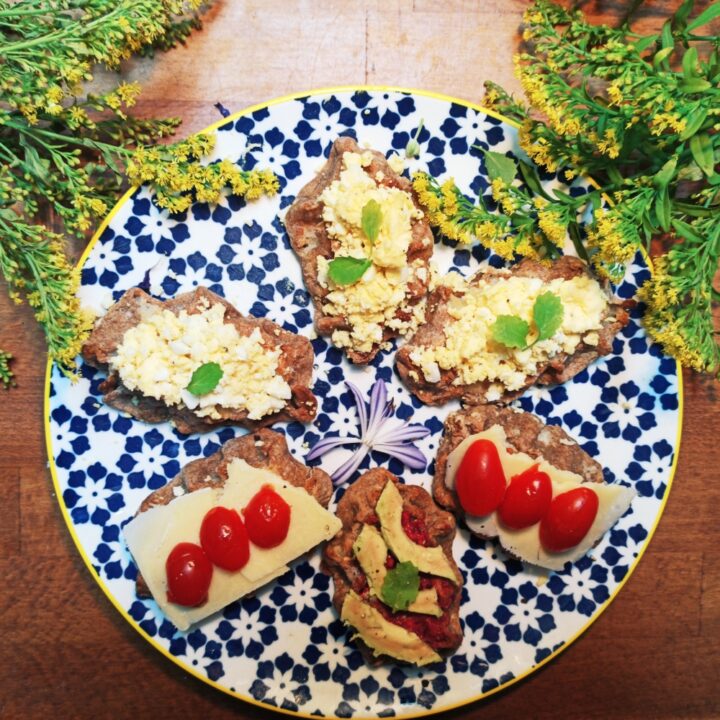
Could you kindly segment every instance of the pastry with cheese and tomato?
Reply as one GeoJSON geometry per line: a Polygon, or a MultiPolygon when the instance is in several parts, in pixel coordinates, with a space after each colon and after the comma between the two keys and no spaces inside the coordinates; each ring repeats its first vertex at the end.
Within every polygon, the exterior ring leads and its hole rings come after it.
{"type": "Polygon", "coordinates": [[[185,630],[234,601],[258,589],[287,571],[289,563],[335,535],[342,525],[337,517],[326,509],[332,494],[332,483],[328,475],[318,468],[309,468],[292,458],[283,435],[270,430],[263,429],[229,441],[214,455],[191,462],[168,484],[149,495],[142,503],[136,515],[123,529],[124,538],[138,568],[137,591],[140,597],[153,597],[162,611],[178,629],[185,630]]]}
{"type": "Polygon", "coordinates": [[[463,520],[471,532],[483,538],[496,538],[508,553],[526,562],[553,570],[562,570],[566,563],[576,561],[589,551],[628,509],[636,494],[633,489],[617,483],[605,484],[602,467],[559,427],[545,424],[531,413],[489,405],[465,409],[448,415],[438,452],[432,491],[437,502],[463,520]]]}
{"type": "Polygon", "coordinates": [[[348,488],[338,504],[337,513],[342,523],[342,530],[326,546],[323,553],[323,568],[333,576],[334,589],[333,603],[364,655],[370,662],[399,661],[419,666],[439,661],[457,648],[463,639],[458,613],[462,588],[462,577],[452,556],[452,545],[456,530],[455,517],[437,507],[428,492],[418,486],[401,484],[393,474],[381,468],[375,468],[365,473],[348,488]]]}

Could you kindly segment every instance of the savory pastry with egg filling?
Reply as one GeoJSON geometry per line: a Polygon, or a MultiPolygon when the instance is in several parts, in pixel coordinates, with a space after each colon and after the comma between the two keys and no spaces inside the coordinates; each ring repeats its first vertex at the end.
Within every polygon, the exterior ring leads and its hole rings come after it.
{"type": "Polygon", "coordinates": [[[318,468],[309,468],[293,458],[282,435],[265,428],[226,442],[214,455],[189,462],[170,483],[150,494],[142,503],[136,515],[123,529],[123,536],[139,570],[136,582],[139,597],[154,597],[161,611],[183,631],[241,597],[255,591],[286,572],[289,563],[335,535],[342,525],[337,517],[326,509],[333,490],[329,476],[318,468]]]}
{"type": "Polygon", "coordinates": [[[531,385],[566,382],[600,356],[611,352],[614,337],[630,319],[625,309],[611,298],[606,290],[589,272],[585,263],[577,258],[564,256],[547,265],[527,259],[509,269],[489,269],[479,272],[466,282],[454,272],[442,279],[428,297],[425,322],[398,352],[396,358],[398,372],[409,389],[424,403],[441,404],[457,397],[465,404],[511,401],[531,385]]]}
{"type": "Polygon", "coordinates": [[[333,576],[335,590],[333,603],[363,654],[369,662],[399,661],[420,666],[439,661],[458,647],[462,641],[459,613],[463,578],[451,554],[456,527],[453,515],[440,509],[424,489],[417,486],[400,484],[396,477],[384,469],[376,468],[367,472],[347,488],[337,507],[337,514],[342,522],[342,530],[324,547],[322,568],[333,576]]]}
{"type": "Polygon", "coordinates": [[[85,362],[108,372],[108,377],[100,387],[105,403],[147,422],[171,421],[180,433],[204,432],[218,425],[238,425],[255,428],[286,420],[310,421],[316,416],[317,402],[311,390],[314,355],[310,340],[285,330],[269,320],[243,315],[220,296],[202,287],[163,302],[156,300],[137,287],[126,292],[96,324],[82,350],[85,362]]]}
{"type": "Polygon", "coordinates": [[[412,333],[423,320],[423,303],[430,279],[429,262],[434,246],[433,236],[409,180],[401,176],[380,152],[362,149],[351,137],[341,137],[333,144],[328,160],[314,179],[302,188],[286,215],[285,223],[292,247],[299,256],[306,286],[313,299],[317,332],[329,336],[334,345],[344,350],[353,363],[368,363],[390,339],[412,333]]]}
{"type": "Polygon", "coordinates": [[[464,521],[472,533],[484,538],[496,538],[508,553],[528,563],[554,570],[561,570],[567,562],[574,562],[586,554],[628,509],[636,493],[632,488],[617,483],[605,484],[602,467],[559,427],[545,424],[531,413],[486,404],[449,414],[436,459],[433,494],[436,501],[464,521]]]}

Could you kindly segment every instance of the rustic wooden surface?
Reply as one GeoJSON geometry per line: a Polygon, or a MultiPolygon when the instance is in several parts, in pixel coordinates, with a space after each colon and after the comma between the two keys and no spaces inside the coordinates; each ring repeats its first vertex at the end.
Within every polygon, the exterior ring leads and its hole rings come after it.
{"type": "MultiPolygon", "coordinates": [[[[16,309],[0,291],[0,346],[16,354],[17,389],[0,395],[0,629],[0,718],[243,718],[271,716],[202,684],[155,651],[120,617],[86,570],[64,525],[47,470],[42,422],[45,355],[41,334],[26,309],[16,309]]],[[[511,67],[524,0],[392,0],[357,2],[224,0],[207,14],[205,28],[183,48],[128,69],[127,75],[146,83],[140,113],[181,115],[186,133],[216,121],[215,101],[235,109],[300,90],[349,84],[387,84],[428,89],[478,102],[486,77],[517,89],[511,67]]],[[[499,695],[445,715],[454,718],[720,718],[720,594],[718,508],[720,504],[717,445],[720,429],[717,383],[685,374],[684,434],[675,482],[663,519],[645,557],[619,596],[585,636],[539,672],[499,695]]],[[[628,2],[584,2],[585,10],[599,20],[618,16],[628,2]]],[[[658,25],[672,2],[653,2],[644,9],[645,23],[658,25]]]]}

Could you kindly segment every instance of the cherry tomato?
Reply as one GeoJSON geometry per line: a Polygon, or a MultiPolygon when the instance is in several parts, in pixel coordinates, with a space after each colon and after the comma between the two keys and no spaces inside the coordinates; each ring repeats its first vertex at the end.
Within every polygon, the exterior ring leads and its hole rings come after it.
{"type": "Polygon", "coordinates": [[[461,505],[465,511],[471,515],[484,516],[494,511],[502,501],[506,486],[506,480],[497,449],[493,442],[485,439],[480,439],[472,443],[465,453],[457,471],[455,479],[455,488],[461,505]]]}
{"type": "Polygon", "coordinates": [[[215,507],[208,511],[203,520],[200,531],[200,541],[203,549],[210,560],[220,568],[230,571],[236,571],[244,567],[248,560],[250,552],[248,534],[244,524],[237,511],[224,507],[215,507]]]}
{"type": "Polygon", "coordinates": [[[590,529],[596,517],[599,505],[598,495],[589,487],[579,487],[558,495],[553,499],[546,514],[542,519],[540,525],[540,540],[543,547],[550,552],[561,552],[571,548],[580,543],[590,529]]]}
{"type": "Polygon", "coordinates": [[[176,545],[167,557],[166,564],[166,574],[168,585],[167,597],[169,601],[183,606],[192,607],[200,606],[206,602],[213,571],[212,564],[201,547],[195,544],[187,542],[183,542],[176,545]]]}
{"type": "Polygon", "coordinates": [[[287,502],[269,485],[264,485],[250,501],[244,511],[245,524],[250,541],[262,548],[271,548],[280,544],[286,537],[289,529],[291,509],[287,502]]]}
{"type": "Polygon", "coordinates": [[[547,511],[552,499],[552,483],[548,474],[538,470],[537,463],[512,478],[508,486],[504,497],[498,509],[498,516],[502,523],[512,529],[520,529],[528,527],[540,521],[547,511]]]}

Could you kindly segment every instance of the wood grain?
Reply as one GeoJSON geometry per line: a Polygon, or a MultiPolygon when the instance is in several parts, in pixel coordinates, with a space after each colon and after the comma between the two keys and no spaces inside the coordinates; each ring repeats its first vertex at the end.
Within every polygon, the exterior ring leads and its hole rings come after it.
{"type": "MultiPolygon", "coordinates": [[[[16,354],[17,389],[0,395],[0,621],[3,635],[0,653],[0,716],[3,720],[53,718],[267,718],[276,716],[226,696],[194,679],[151,648],[117,613],[84,566],[63,523],[46,466],[42,403],[45,354],[42,335],[27,309],[13,306],[0,286],[0,346],[16,354]]],[[[218,118],[212,103],[220,101],[233,110],[285,94],[319,87],[362,83],[417,87],[479,102],[485,78],[519,90],[510,68],[525,0],[369,0],[362,2],[229,0],[217,3],[207,16],[205,28],[183,47],[153,60],[129,64],[123,74],[146,85],[139,112],[146,115],[179,114],[184,120],[184,133],[200,129],[218,118]]],[[[720,432],[717,383],[685,373],[685,432],[674,486],[657,533],[641,563],[616,600],[583,638],[537,673],[495,697],[439,716],[456,720],[474,718],[720,718],[720,601],[717,442],[720,432]]],[[[596,20],[611,21],[625,11],[628,2],[583,2],[584,9],[596,20]]],[[[658,27],[675,1],[646,3],[641,11],[643,27],[658,27]]]]}

